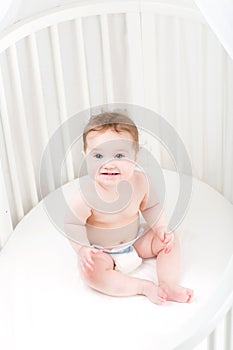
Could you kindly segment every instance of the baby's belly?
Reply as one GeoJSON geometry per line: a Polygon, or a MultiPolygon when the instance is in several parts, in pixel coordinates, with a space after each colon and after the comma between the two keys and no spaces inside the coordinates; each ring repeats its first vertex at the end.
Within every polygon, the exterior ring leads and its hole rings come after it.
{"type": "Polygon", "coordinates": [[[110,248],[113,246],[128,242],[129,241],[133,240],[137,235],[139,227],[139,218],[137,218],[137,219],[130,223],[123,225],[119,228],[108,228],[96,227],[92,225],[88,224],[86,226],[87,230],[87,234],[90,244],[97,245],[101,246],[105,248],[110,248]]]}

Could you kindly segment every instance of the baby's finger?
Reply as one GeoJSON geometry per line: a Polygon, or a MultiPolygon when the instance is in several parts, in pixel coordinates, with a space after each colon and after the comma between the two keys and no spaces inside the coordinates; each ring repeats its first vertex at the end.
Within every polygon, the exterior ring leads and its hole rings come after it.
{"type": "Polygon", "coordinates": [[[169,243],[173,241],[174,239],[174,234],[172,233],[170,234],[165,234],[165,238],[164,243],[169,243]]]}
{"type": "Polygon", "coordinates": [[[159,239],[162,240],[160,241],[164,243],[165,235],[165,233],[164,232],[160,232],[158,236],[159,236],[159,239]]]}
{"type": "Polygon", "coordinates": [[[94,261],[93,261],[91,256],[84,256],[82,260],[83,260],[83,261],[86,265],[93,266],[94,265],[94,261]]]}
{"type": "Polygon", "coordinates": [[[166,254],[169,254],[171,250],[171,247],[166,247],[164,250],[165,255],[166,254]]]}
{"type": "Polygon", "coordinates": [[[81,266],[80,265],[81,269],[81,270],[84,276],[85,274],[87,277],[88,274],[88,270],[82,263],[81,266]]]}
{"type": "Polygon", "coordinates": [[[98,249],[94,250],[91,250],[91,254],[92,253],[96,255],[102,254],[104,252],[101,250],[96,250],[98,249]]]}
{"type": "Polygon", "coordinates": [[[170,242],[171,238],[167,235],[166,235],[164,240],[163,243],[165,243],[165,244],[170,242]]]}
{"type": "Polygon", "coordinates": [[[81,260],[81,266],[84,272],[87,272],[88,270],[92,271],[94,270],[93,266],[94,265],[87,260],[88,259],[85,259],[81,260]]]}
{"type": "Polygon", "coordinates": [[[86,269],[82,261],[80,261],[79,264],[81,270],[83,274],[86,274],[86,269]]]}
{"type": "Polygon", "coordinates": [[[164,250],[165,255],[166,254],[171,253],[169,252],[173,249],[172,248],[173,243],[171,242],[167,244],[164,250]]]}

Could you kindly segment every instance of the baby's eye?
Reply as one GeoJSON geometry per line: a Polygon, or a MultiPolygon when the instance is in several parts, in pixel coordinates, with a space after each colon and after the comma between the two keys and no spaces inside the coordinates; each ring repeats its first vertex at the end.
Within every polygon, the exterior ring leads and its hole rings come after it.
{"type": "Polygon", "coordinates": [[[103,155],[98,153],[94,155],[94,158],[100,159],[103,158],[103,155]]]}
{"type": "Polygon", "coordinates": [[[115,158],[119,158],[118,159],[126,157],[125,156],[125,155],[121,153],[117,153],[115,156],[115,158]]]}

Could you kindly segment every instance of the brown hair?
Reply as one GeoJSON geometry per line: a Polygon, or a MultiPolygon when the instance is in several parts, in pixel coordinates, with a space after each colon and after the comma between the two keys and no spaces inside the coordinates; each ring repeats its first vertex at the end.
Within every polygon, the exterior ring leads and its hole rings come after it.
{"type": "Polygon", "coordinates": [[[127,132],[132,136],[135,143],[136,153],[139,149],[139,141],[138,130],[134,122],[126,115],[122,113],[114,112],[104,112],[97,115],[92,116],[89,121],[85,128],[84,127],[83,138],[84,150],[86,150],[87,144],[86,139],[89,132],[94,131],[105,131],[110,129],[119,133],[123,131],[127,132]]]}

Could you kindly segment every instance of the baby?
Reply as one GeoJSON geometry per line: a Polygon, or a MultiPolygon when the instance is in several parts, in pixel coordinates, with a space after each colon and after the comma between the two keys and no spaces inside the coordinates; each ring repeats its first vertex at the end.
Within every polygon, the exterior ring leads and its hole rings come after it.
{"type": "Polygon", "coordinates": [[[106,112],[92,117],[84,129],[83,138],[84,148],[83,153],[85,157],[88,174],[84,181],[80,181],[80,185],[78,190],[70,204],[70,210],[65,219],[65,230],[73,247],[78,254],[80,271],[82,277],[89,286],[98,291],[113,296],[145,295],[154,303],[161,305],[168,300],[177,302],[190,303],[193,297],[193,291],[179,285],[180,267],[180,255],[178,238],[176,233],[167,233],[167,225],[163,215],[158,216],[158,208],[159,204],[156,198],[156,192],[148,185],[149,181],[145,173],[136,169],[136,162],[139,151],[138,130],[133,121],[126,115],[116,112],[106,112]],[[151,281],[130,276],[127,274],[139,266],[142,259],[156,257],[157,261],[156,265],[158,281],[158,285],[151,281]],[[147,224],[140,224],[140,212],[147,224]]]}

